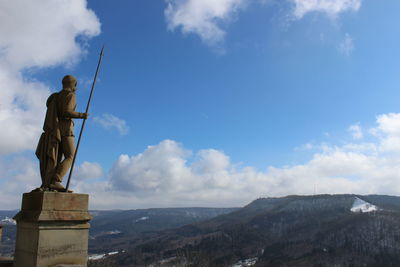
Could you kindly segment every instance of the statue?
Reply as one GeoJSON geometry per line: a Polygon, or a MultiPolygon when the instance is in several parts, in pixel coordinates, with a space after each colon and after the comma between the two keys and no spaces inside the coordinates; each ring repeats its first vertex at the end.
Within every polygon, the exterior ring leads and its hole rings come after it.
{"type": "Polygon", "coordinates": [[[42,191],[53,190],[61,192],[67,191],[61,183],[63,178],[70,168],[74,158],[75,152],[74,123],[73,119],[87,119],[88,115],[87,113],[76,112],[76,91],[77,81],[72,75],[66,75],[62,81],[63,90],[52,94],[47,101],[47,110],[44,122],[43,130],[36,151],[36,155],[40,162],[40,169],[42,184],[37,190],[42,191]]]}
{"type": "Polygon", "coordinates": [[[88,211],[88,204],[89,194],[68,194],[73,191],[68,190],[74,165],[78,151],[96,81],[104,50],[103,45],[86,108],[84,113],[76,112],[76,92],[77,80],[71,75],[65,76],[62,80],[62,90],[50,95],[47,100],[47,109],[42,132],[35,152],[40,162],[40,171],[42,182],[41,186],[29,193],[24,193],[20,212],[13,217],[17,223],[17,229],[13,267],[38,266],[87,266],[89,223],[92,217],[88,211]],[[83,119],[77,142],[75,147],[74,124],[74,119],[83,119]],[[69,174],[65,188],[61,183],[70,168],[69,174]]]}

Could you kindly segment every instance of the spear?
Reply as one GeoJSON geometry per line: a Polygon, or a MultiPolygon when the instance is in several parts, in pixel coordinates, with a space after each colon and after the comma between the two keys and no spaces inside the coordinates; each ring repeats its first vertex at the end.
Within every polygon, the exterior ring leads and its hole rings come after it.
{"type": "MultiPolygon", "coordinates": [[[[66,187],[65,191],[68,192],[68,190],[70,183],[73,170],[75,162],[79,147],[82,135],[86,121],[86,118],[85,118],[82,123],[80,132],[77,144],[72,163],[68,178],[66,187]]],[[[94,78],[92,85],[90,94],[86,108],[85,114],[86,113],[88,113],[89,108],[92,96],[96,82],[98,74],[104,53],[104,44],[103,47],[102,47],[99,59],[94,78]]]]}

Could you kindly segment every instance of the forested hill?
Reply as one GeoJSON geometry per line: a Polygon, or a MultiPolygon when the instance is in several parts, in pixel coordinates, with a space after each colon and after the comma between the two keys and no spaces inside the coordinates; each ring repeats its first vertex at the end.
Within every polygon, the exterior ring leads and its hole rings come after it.
{"type": "Polygon", "coordinates": [[[109,234],[109,233],[114,234],[119,233],[130,234],[153,231],[158,231],[166,229],[174,228],[193,223],[204,221],[211,218],[238,210],[238,208],[153,208],[151,209],[119,210],[101,211],[90,211],[94,218],[91,222],[91,226],[90,233],[92,238],[109,234]]]}
{"type": "Polygon", "coordinates": [[[400,197],[373,195],[366,196],[354,195],[318,195],[316,196],[291,196],[280,198],[268,198],[258,199],[241,209],[201,222],[132,239],[130,244],[124,243],[119,252],[103,260],[90,263],[96,267],[106,263],[110,266],[144,266],[150,264],[165,266],[181,265],[186,266],[327,266],[397,266],[400,261],[400,197]]]}
{"type": "MultiPolygon", "coordinates": [[[[121,247],[122,240],[130,243],[132,238],[146,232],[157,232],[162,230],[174,228],[193,223],[204,221],[222,214],[229,213],[239,208],[154,208],[152,209],[116,210],[93,210],[89,212],[94,216],[90,222],[91,226],[90,230],[89,251],[91,254],[96,253],[102,253],[111,249],[116,249],[121,247]],[[115,243],[120,244],[115,247],[115,243]]],[[[9,256],[13,254],[15,245],[16,227],[15,222],[12,218],[19,210],[13,210],[11,211],[0,211],[0,224],[4,225],[3,239],[0,243],[0,255],[9,256]]]]}
{"type": "MultiPolygon", "coordinates": [[[[90,260],[89,266],[182,266],[363,266],[397,266],[400,261],[400,197],[373,195],[364,196],[358,195],[318,195],[314,196],[290,196],[279,198],[260,198],[241,208],[224,209],[210,208],[186,208],[98,211],[90,211],[94,216],[90,233],[89,250],[91,255],[98,254],[97,260],[90,260]]],[[[15,230],[14,222],[10,219],[17,211],[0,211],[0,219],[5,226],[5,231],[0,249],[4,253],[12,253],[15,230]]]]}

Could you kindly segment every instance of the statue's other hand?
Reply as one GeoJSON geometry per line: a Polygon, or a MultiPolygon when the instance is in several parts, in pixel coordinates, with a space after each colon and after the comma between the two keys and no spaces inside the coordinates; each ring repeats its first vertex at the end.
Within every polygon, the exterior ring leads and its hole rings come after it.
{"type": "Polygon", "coordinates": [[[81,113],[81,118],[83,119],[87,119],[89,115],[88,113],[81,113]]]}

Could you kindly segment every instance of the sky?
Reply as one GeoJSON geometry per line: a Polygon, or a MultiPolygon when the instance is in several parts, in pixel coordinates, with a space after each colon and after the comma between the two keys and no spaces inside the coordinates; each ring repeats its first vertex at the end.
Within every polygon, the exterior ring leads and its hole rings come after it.
{"type": "MultiPolygon", "coordinates": [[[[35,149],[42,130],[46,99],[53,92],[60,90],[62,77],[70,73],[78,78],[77,112],[85,109],[101,47],[105,44],[105,52],[77,159],[71,187],[74,192],[90,194],[90,209],[131,209],[157,207],[223,207],[242,206],[259,197],[276,197],[295,194],[301,195],[347,193],[400,195],[400,36],[398,26],[399,0],[155,0],[117,1],[95,0],[13,0],[0,3],[0,209],[16,209],[20,207],[22,193],[30,191],[41,184],[35,149]]],[[[76,120],[75,135],[79,134],[80,122],[76,120]]]]}

